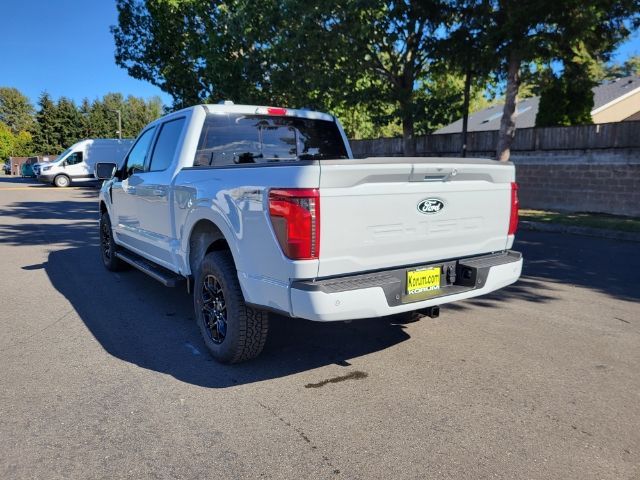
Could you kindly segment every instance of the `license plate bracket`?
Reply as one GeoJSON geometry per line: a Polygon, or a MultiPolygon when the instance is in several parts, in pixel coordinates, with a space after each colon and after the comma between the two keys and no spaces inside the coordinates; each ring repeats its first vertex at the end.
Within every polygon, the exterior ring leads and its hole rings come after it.
{"type": "Polygon", "coordinates": [[[417,296],[422,296],[441,289],[441,275],[442,271],[440,266],[430,266],[407,270],[406,275],[406,283],[405,294],[407,298],[413,298],[417,296]]]}

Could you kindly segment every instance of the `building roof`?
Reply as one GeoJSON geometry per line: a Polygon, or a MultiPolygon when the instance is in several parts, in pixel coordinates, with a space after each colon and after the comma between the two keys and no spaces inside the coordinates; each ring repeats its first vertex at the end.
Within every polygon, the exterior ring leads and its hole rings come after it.
{"type": "MultiPolygon", "coordinates": [[[[640,90],[640,76],[629,76],[604,83],[594,88],[594,107],[591,113],[593,114],[603,110],[613,104],[622,100],[633,92],[640,90]]],[[[499,130],[504,104],[497,104],[483,110],[470,114],[468,122],[468,131],[476,131],[499,130]]],[[[516,128],[522,128],[534,127],[539,105],[539,96],[524,99],[517,103],[516,128]]],[[[434,132],[435,134],[458,133],[462,131],[462,118],[434,132]]]]}

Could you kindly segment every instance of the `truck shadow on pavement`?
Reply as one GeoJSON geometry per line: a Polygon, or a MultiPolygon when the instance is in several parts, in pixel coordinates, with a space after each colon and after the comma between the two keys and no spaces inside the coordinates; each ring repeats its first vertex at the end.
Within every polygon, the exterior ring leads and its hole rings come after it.
{"type": "MultiPolygon", "coordinates": [[[[93,220],[94,224],[98,219],[97,205],[95,205],[93,210],[87,208],[87,203],[70,200],[51,201],[50,202],[26,201],[10,205],[8,209],[0,211],[0,216],[15,217],[23,219],[36,220],[69,220],[73,221],[80,220],[93,220]]],[[[85,196],[95,196],[95,192],[87,192],[81,191],[73,193],[85,196]]]]}
{"type": "Polygon", "coordinates": [[[136,270],[114,273],[105,271],[96,245],[52,251],[45,264],[22,267],[26,269],[44,268],[52,284],[73,306],[79,316],[103,348],[111,355],[144,368],[167,374],[185,382],[205,387],[222,388],[281,377],[331,364],[348,366],[351,359],[395,345],[409,338],[404,326],[385,319],[323,324],[271,315],[269,339],[261,356],[244,364],[229,366],[220,365],[209,356],[194,320],[191,296],[181,289],[168,289],[136,270]]]}
{"type": "Polygon", "coordinates": [[[518,234],[514,249],[523,252],[524,258],[523,274],[519,281],[508,287],[490,294],[463,302],[446,305],[446,309],[457,310],[465,310],[472,306],[495,307],[510,299],[521,299],[535,303],[547,303],[558,297],[554,292],[563,286],[573,285],[599,291],[619,300],[635,302],[640,300],[640,278],[636,272],[640,270],[640,256],[637,252],[640,244],[636,243],[575,235],[544,232],[523,231],[518,234]]]}

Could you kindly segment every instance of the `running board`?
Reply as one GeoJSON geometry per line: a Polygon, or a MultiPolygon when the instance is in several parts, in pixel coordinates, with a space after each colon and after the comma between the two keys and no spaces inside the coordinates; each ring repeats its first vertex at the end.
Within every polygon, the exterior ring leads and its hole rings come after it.
{"type": "Polygon", "coordinates": [[[185,280],[185,278],[147,260],[129,251],[119,251],[114,255],[119,259],[134,267],[168,287],[175,287],[182,284],[185,280]]]}

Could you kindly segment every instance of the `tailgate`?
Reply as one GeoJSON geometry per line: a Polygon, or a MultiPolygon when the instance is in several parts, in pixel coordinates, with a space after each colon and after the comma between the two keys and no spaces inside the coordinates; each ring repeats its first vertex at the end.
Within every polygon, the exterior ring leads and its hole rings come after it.
{"type": "Polygon", "coordinates": [[[511,185],[515,176],[513,164],[489,160],[433,158],[369,158],[360,160],[334,160],[321,162],[320,187],[321,205],[320,256],[318,276],[322,277],[418,264],[504,250],[506,246],[510,215],[511,185]]]}

